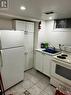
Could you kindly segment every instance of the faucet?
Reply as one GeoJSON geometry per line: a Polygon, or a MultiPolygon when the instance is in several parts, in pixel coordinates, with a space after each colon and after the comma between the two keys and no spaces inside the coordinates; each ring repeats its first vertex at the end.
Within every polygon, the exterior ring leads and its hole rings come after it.
{"type": "Polygon", "coordinates": [[[59,48],[61,52],[62,50],[62,46],[65,46],[60,44],[59,43],[59,48]]]}

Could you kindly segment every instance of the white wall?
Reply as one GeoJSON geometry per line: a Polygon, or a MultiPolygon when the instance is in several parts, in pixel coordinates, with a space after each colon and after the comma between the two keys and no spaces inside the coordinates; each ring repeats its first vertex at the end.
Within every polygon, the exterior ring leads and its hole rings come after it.
{"type": "Polygon", "coordinates": [[[39,22],[34,22],[34,51],[37,47],[38,37],[38,30],[39,32],[38,26],[39,22]]]}
{"type": "Polygon", "coordinates": [[[38,40],[38,48],[40,44],[40,43],[46,41],[49,43],[50,43],[55,46],[58,47],[59,44],[67,45],[71,45],[71,29],[57,29],[59,30],[54,29],[54,21],[48,21],[44,22],[43,20],[42,25],[43,28],[39,31],[38,36],[39,37],[38,40]],[[46,29],[43,29],[44,28],[46,29]]]}
{"type": "Polygon", "coordinates": [[[42,21],[41,26],[41,28],[38,32],[38,39],[37,48],[41,47],[40,46],[40,43],[43,42],[45,42],[45,34],[46,30],[45,25],[45,21],[42,21]]]}
{"type": "Polygon", "coordinates": [[[0,30],[10,30],[8,29],[12,30],[12,20],[5,19],[1,19],[0,17],[0,30]]]}

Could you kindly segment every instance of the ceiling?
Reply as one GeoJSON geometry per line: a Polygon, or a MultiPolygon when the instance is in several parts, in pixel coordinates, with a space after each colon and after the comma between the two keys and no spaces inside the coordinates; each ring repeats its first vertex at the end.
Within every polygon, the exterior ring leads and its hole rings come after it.
{"type": "Polygon", "coordinates": [[[28,18],[29,20],[29,18],[34,20],[34,19],[38,20],[43,19],[44,20],[48,20],[49,16],[51,16],[54,18],[52,19],[61,18],[70,18],[71,16],[71,0],[9,0],[9,8],[7,10],[5,9],[6,10],[0,9],[0,16],[5,16],[3,17],[7,16],[5,17],[9,16],[8,17],[18,18],[22,18],[22,19],[26,18],[27,19],[28,18]],[[55,13],[51,15],[45,15],[45,12],[49,12],[52,11],[55,13]],[[24,11],[20,10],[20,7],[21,5],[26,7],[26,10],[24,11]]]}

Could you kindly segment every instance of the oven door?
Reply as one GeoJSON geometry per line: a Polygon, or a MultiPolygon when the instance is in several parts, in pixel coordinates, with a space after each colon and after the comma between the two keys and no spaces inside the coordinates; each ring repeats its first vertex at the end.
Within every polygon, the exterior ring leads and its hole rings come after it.
{"type": "Polygon", "coordinates": [[[51,67],[51,76],[54,77],[59,80],[63,82],[64,83],[69,84],[67,85],[71,85],[71,64],[69,65],[70,64],[65,64],[64,62],[56,60],[52,60],[51,67]]]}

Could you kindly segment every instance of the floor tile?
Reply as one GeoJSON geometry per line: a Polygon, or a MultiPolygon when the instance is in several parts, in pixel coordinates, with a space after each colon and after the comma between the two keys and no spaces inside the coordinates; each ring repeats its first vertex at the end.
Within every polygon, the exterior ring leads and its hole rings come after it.
{"type": "Polygon", "coordinates": [[[32,81],[28,80],[27,80],[23,82],[23,87],[25,90],[30,88],[34,85],[32,81]]]}
{"type": "Polygon", "coordinates": [[[29,92],[32,94],[30,95],[39,95],[42,90],[38,87],[37,86],[33,86],[30,90],[29,88],[29,92]]]}
{"type": "Polygon", "coordinates": [[[36,86],[37,86],[43,90],[46,88],[47,88],[48,84],[49,86],[49,82],[48,78],[44,78],[40,80],[41,81],[37,83],[36,86]]]}
{"type": "Polygon", "coordinates": [[[31,76],[31,74],[30,74],[26,72],[25,72],[24,76],[24,80],[30,80],[31,76]]]}
{"type": "Polygon", "coordinates": [[[38,83],[40,80],[40,79],[34,76],[31,76],[30,79],[34,84],[38,83]]]}
{"type": "Polygon", "coordinates": [[[27,71],[26,72],[33,75],[35,75],[37,73],[38,73],[35,69],[31,69],[27,71]]]}
{"type": "Polygon", "coordinates": [[[43,91],[43,93],[38,94],[40,95],[47,95],[49,94],[43,91]]]}
{"type": "Polygon", "coordinates": [[[36,77],[37,78],[41,79],[45,77],[45,75],[44,75],[38,71],[34,69],[32,69],[27,72],[28,73],[36,77]]]}
{"type": "Polygon", "coordinates": [[[43,94],[51,95],[55,95],[55,88],[53,86],[49,85],[44,91],[43,94]]]}
{"type": "Polygon", "coordinates": [[[19,95],[25,91],[25,88],[23,86],[23,82],[20,83],[13,87],[5,93],[7,94],[5,95],[11,94],[15,95],[19,95]]]}
{"type": "Polygon", "coordinates": [[[30,70],[26,72],[25,71],[25,76],[24,80],[31,80],[34,84],[38,82],[41,78],[40,75],[36,74],[36,76],[33,74],[27,72],[31,71],[30,72],[32,71],[30,70]]]}

